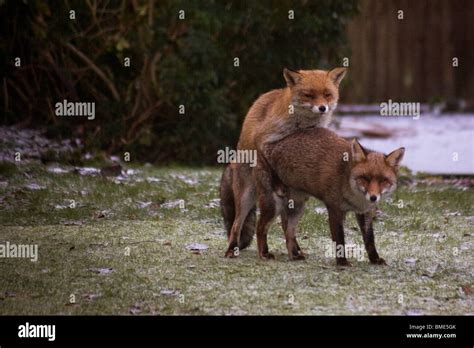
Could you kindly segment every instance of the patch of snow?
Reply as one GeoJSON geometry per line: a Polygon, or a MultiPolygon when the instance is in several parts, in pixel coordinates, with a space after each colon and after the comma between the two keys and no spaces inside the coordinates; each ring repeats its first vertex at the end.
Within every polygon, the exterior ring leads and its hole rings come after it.
{"type": "Polygon", "coordinates": [[[214,199],[213,198],[210,202],[205,205],[205,208],[215,208],[220,206],[220,199],[218,198],[214,199]]]}
{"type": "Polygon", "coordinates": [[[76,167],[76,169],[80,175],[99,175],[100,173],[100,169],[92,167],[76,167]]]}
{"type": "Polygon", "coordinates": [[[423,315],[423,312],[421,310],[417,309],[412,309],[414,310],[407,310],[405,314],[409,316],[419,316],[423,315]]]}
{"type": "Polygon", "coordinates": [[[191,178],[182,174],[171,174],[171,177],[175,179],[178,179],[189,185],[194,185],[198,184],[198,180],[195,178],[191,178]]]}
{"type": "Polygon", "coordinates": [[[59,174],[68,173],[71,171],[69,170],[58,167],[48,167],[47,170],[48,172],[53,173],[59,174]]]}
{"type": "Polygon", "coordinates": [[[370,116],[345,116],[340,118],[341,130],[336,130],[336,133],[344,133],[345,123],[352,127],[354,123],[363,124],[369,126],[373,124],[381,124],[394,131],[395,136],[383,139],[360,136],[360,141],[363,146],[371,149],[387,153],[403,146],[406,150],[402,164],[416,172],[425,172],[433,174],[474,174],[474,158],[471,153],[474,146],[474,116],[463,114],[448,114],[436,115],[421,111],[420,119],[416,120],[411,117],[392,117],[376,115],[370,116]]]}
{"type": "Polygon", "coordinates": [[[32,183],[25,185],[25,189],[26,188],[30,190],[39,190],[46,189],[46,186],[39,185],[35,183],[32,183]]]}
{"type": "Polygon", "coordinates": [[[179,199],[178,200],[168,201],[165,202],[161,204],[162,209],[163,208],[170,209],[178,207],[182,204],[183,200],[179,199]]]}
{"type": "Polygon", "coordinates": [[[327,210],[326,208],[316,207],[314,211],[318,214],[321,215],[327,214],[327,210]]]}

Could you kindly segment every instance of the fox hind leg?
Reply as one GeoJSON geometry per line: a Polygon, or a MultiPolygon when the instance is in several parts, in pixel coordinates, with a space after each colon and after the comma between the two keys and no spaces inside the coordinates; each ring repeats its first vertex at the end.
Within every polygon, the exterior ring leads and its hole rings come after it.
{"type": "Polygon", "coordinates": [[[240,243],[241,232],[245,222],[249,214],[254,208],[254,204],[255,198],[253,192],[245,191],[240,200],[236,200],[235,209],[235,219],[232,226],[228,239],[229,243],[228,248],[225,254],[226,257],[233,257],[238,256],[238,252],[240,243]]]}
{"type": "Polygon", "coordinates": [[[232,182],[233,178],[232,169],[229,164],[225,169],[222,175],[221,180],[219,193],[220,195],[220,203],[221,211],[228,238],[230,235],[233,223],[235,219],[235,207],[234,196],[232,188],[232,182]]]}
{"type": "Polygon", "coordinates": [[[266,260],[275,258],[274,255],[269,252],[267,240],[267,236],[269,228],[272,222],[278,213],[278,206],[280,198],[272,193],[260,194],[258,200],[260,211],[260,216],[257,225],[257,245],[258,253],[260,258],[266,260]]]}
{"type": "Polygon", "coordinates": [[[339,209],[327,205],[328,212],[329,222],[332,240],[336,243],[336,261],[337,265],[342,266],[351,266],[345,255],[345,245],[344,230],[343,225],[345,217],[345,213],[339,209]]]}
{"type": "Polygon", "coordinates": [[[228,236],[229,244],[225,256],[231,258],[240,255],[237,251],[248,246],[252,240],[255,229],[255,218],[256,214],[255,210],[256,194],[256,190],[252,175],[252,168],[245,164],[236,164],[232,168],[233,172],[232,177],[232,189],[234,200],[235,214],[233,223],[228,236]]]}

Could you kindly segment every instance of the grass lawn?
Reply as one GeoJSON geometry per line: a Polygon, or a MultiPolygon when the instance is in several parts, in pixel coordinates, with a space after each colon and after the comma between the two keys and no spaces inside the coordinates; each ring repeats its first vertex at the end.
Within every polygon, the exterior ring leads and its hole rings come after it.
{"type": "MultiPolygon", "coordinates": [[[[225,259],[226,239],[217,199],[221,168],[158,168],[150,166],[130,167],[129,175],[117,178],[98,175],[82,175],[73,172],[59,173],[41,164],[14,165],[3,163],[0,168],[0,244],[38,244],[38,262],[16,258],[0,258],[0,314],[182,314],[191,315],[252,314],[256,315],[303,314],[323,315],[342,314],[474,314],[473,277],[474,269],[473,236],[474,210],[474,188],[448,186],[441,181],[437,184],[420,183],[400,187],[393,197],[393,202],[381,204],[382,213],[375,226],[376,245],[387,266],[371,266],[366,258],[362,261],[352,260],[351,268],[337,268],[333,258],[324,256],[330,240],[326,214],[321,203],[310,200],[297,237],[307,256],[306,261],[288,262],[282,230],[276,222],[271,228],[268,245],[277,257],[275,261],[260,261],[254,244],[237,259],[225,259]],[[186,247],[192,243],[205,244],[206,250],[192,251],[186,247]]],[[[346,222],[346,243],[363,243],[352,214],[346,222]]]]}

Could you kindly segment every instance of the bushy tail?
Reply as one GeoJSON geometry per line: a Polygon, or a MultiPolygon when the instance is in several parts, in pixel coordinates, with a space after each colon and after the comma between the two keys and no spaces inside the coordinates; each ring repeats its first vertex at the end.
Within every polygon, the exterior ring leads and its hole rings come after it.
{"type": "MultiPolygon", "coordinates": [[[[228,237],[229,237],[235,217],[235,201],[232,187],[233,175],[232,169],[230,165],[228,165],[222,174],[220,188],[220,201],[221,211],[228,237]]],[[[251,243],[255,233],[256,223],[256,207],[253,207],[246,218],[243,225],[240,237],[239,248],[241,250],[247,248],[251,243]]]]}

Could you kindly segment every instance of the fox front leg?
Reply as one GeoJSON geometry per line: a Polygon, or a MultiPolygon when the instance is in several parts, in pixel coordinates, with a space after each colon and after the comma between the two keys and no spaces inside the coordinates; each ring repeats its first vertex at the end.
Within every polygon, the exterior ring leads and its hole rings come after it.
{"type": "Polygon", "coordinates": [[[288,202],[281,217],[285,216],[285,223],[283,224],[285,235],[287,249],[290,260],[305,260],[305,257],[297,241],[296,236],[296,231],[298,223],[302,216],[304,212],[305,201],[298,201],[293,203],[290,208],[288,202]]]}
{"type": "Polygon", "coordinates": [[[364,214],[356,214],[356,216],[363,238],[365,246],[369,259],[370,263],[374,264],[383,265],[387,265],[384,259],[379,257],[378,253],[375,246],[373,227],[373,215],[369,212],[364,214]]]}
{"type": "Polygon", "coordinates": [[[276,215],[276,208],[275,203],[271,195],[259,195],[259,201],[260,215],[258,220],[256,233],[257,235],[257,244],[258,254],[261,259],[264,260],[274,259],[275,258],[273,254],[269,252],[267,240],[267,236],[268,230],[270,226],[276,215]]]}

